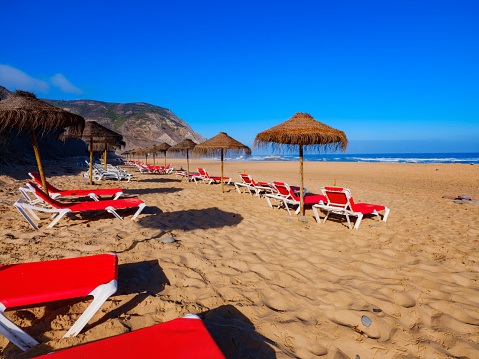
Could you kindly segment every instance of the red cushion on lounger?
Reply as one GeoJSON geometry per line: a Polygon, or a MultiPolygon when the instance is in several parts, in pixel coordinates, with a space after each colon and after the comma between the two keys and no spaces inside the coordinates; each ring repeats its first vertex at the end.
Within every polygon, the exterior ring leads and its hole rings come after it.
{"type": "Polygon", "coordinates": [[[63,203],[61,208],[68,208],[74,212],[79,211],[100,210],[104,210],[111,205],[114,209],[125,208],[138,207],[141,203],[145,203],[141,199],[135,198],[127,198],[125,199],[96,201],[84,202],[78,204],[68,205],[64,205],[63,203]]]}
{"type": "Polygon", "coordinates": [[[187,359],[221,359],[225,358],[200,319],[179,318],[174,320],[124,334],[40,357],[46,359],[58,359],[62,358],[75,359],[109,358],[120,359],[143,358],[164,358],[172,359],[176,358],[187,359]]]}
{"type": "Polygon", "coordinates": [[[0,266],[0,302],[7,308],[86,296],[94,289],[100,285],[117,279],[117,256],[112,254],[105,254],[93,256],[49,261],[17,264],[0,266]]]}
{"type": "Polygon", "coordinates": [[[355,212],[359,212],[363,214],[367,214],[372,213],[375,211],[381,211],[386,210],[384,206],[370,204],[362,203],[353,204],[352,202],[352,210],[355,212]]]}

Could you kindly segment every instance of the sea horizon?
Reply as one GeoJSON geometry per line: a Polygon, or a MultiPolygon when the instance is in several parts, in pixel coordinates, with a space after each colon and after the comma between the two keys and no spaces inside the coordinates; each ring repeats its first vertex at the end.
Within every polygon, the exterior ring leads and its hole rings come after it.
{"type": "MultiPolygon", "coordinates": [[[[364,154],[304,154],[304,161],[317,162],[363,162],[386,163],[429,163],[434,164],[447,163],[470,164],[479,164],[479,152],[473,152],[469,153],[386,153],[364,154]]],[[[298,161],[300,156],[292,154],[270,154],[260,155],[254,154],[249,157],[243,156],[234,158],[226,157],[225,159],[231,161],[298,161]]]]}

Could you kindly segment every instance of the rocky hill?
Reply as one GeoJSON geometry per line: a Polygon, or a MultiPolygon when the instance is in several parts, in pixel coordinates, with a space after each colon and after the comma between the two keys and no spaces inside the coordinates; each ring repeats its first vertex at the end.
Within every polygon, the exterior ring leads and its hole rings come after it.
{"type": "Polygon", "coordinates": [[[42,99],[46,102],[82,116],[87,120],[93,120],[123,135],[126,143],[126,149],[131,149],[141,147],[146,147],[164,142],[174,145],[184,139],[188,138],[197,143],[203,142],[206,139],[193,131],[187,123],[182,120],[169,110],[164,108],[144,103],[110,103],[91,100],[79,100],[67,101],[42,99]]]}

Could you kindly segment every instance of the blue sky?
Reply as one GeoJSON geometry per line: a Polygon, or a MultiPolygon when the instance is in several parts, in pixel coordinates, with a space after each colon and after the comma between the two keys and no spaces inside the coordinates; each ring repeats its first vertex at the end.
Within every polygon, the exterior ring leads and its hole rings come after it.
{"type": "Polygon", "coordinates": [[[465,1],[258,1],[89,1],[75,2],[2,0],[1,22],[4,35],[0,40],[0,84],[11,90],[20,89],[33,91],[40,97],[56,99],[89,99],[112,102],[144,102],[168,108],[185,121],[197,132],[209,138],[221,131],[250,146],[256,134],[289,118],[296,112],[308,112],[316,119],[345,132],[350,142],[348,153],[402,152],[479,152],[479,1],[465,1]]]}

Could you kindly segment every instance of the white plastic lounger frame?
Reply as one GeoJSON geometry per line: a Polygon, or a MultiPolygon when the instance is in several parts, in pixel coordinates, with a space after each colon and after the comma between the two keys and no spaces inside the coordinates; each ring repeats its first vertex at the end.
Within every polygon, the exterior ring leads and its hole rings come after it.
{"type": "MultiPolygon", "coordinates": [[[[68,331],[64,336],[65,339],[73,336],[77,336],[94,315],[108,298],[117,291],[117,281],[115,280],[110,281],[110,282],[100,285],[87,295],[95,297],[92,302],[68,331]]],[[[25,351],[39,344],[38,342],[19,327],[12,322],[4,315],[5,307],[1,302],[0,304],[0,334],[4,336],[21,349],[25,351]]]]}

